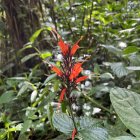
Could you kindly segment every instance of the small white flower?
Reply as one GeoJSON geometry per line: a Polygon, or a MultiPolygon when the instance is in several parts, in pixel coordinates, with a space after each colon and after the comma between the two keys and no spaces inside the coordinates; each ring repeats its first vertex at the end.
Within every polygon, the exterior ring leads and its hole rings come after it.
{"type": "Polygon", "coordinates": [[[57,56],[57,60],[61,61],[63,57],[61,54],[58,54],[57,56]]]}
{"type": "Polygon", "coordinates": [[[79,108],[76,104],[72,104],[72,108],[75,110],[78,110],[79,108]]]}
{"type": "Polygon", "coordinates": [[[86,110],[90,110],[92,108],[90,106],[86,106],[86,110]]]}
{"type": "Polygon", "coordinates": [[[131,85],[129,85],[128,84],[127,89],[131,89],[131,85]]]}
{"type": "Polygon", "coordinates": [[[95,114],[100,112],[102,110],[100,108],[96,108],[96,106],[93,110],[92,114],[94,115],[95,114]]]}
{"type": "Polygon", "coordinates": [[[128,45],[124,42],[119,42],[119,44],[118,44],[120,48],[126,48],[127,46],[128,45]]]}
{"type": "Polygon", "coordinates": [[[91,73],[91,71],[89,70],[85,70],[84,73],[86,75],[90,75],[91,73]]]}
{"type": "Polygon", "coordinates": [[[81,89],[84,89],[85,87],[85,85],[83,84],[81,84],[81,89]]]}
{"type": "Polygon", "coordinates": [[[72,17],[71,20],[73,23],[75,21],[75,17],[72,17]]]}
{"type": "Polygon", "coordinates": [[[86,88],[87,86],[88,88],[91,84],[91,82],[87,81],[85,83],[86,88]]]}
{"type": "Polygon", "coordinates": [[[85,103],[83,106],[83,109],[88,110],[92,109],[91,108],[88,104],[85,103]]]}
{"type": "Polygon", "coordinates": [[[91,113],[89,112],[85,112],[85,115],[90,116],[91,113]]]}
{"type": "Polygon", "coordinates": [[[87,104],[85,103],[83,106],[84,109],[86,109],[87,104]]]}

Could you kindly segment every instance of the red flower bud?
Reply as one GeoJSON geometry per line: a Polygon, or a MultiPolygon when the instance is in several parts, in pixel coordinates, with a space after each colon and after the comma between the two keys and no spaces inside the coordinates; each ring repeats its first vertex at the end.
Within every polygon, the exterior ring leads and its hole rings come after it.
{"type": "Polygon", "coordinates": [[[66,88],[65,88],[61,91],[59,101],[60,104],[64,99],[64,96],[66,92],[66,88]]]}
{"type": "Polygon", "coordinates": [[[73,67],[70,75],[69,78],[71,81],[78,76],[81,71],[82,71],[82,66],[81,68],[82,63],[76,63],[73,67]]]}
{"type": "Polygon", "coordinates": [[[74,55],[79,47],[76,43],[71,49],[70,55],[72,55],[70,56],[74,55]]]}
{"type": "Polygon", "coordinates": [[[71,49],[70,55],[72,55],[70,56],[74,55],[79,47],[78,43],[83,39],[83,36],[81,36],[81,38],[75,43],[71,49]]]}
{"type": "Polygon", "coordinates": [[[68,45],[64,43],[62,39],[60,38],[59,42],[58,43],[59,47],[60,46],[61,51],[64,57],[67,53],[68,53],[69,49],[68,45]]]}
{"type": "Polygon", "coordinates": [[[77,78],[75,82],[76,83],[78,83],[87,79],[89,77],[87,76],[84,76],[77,78]]]}
{"type": "Polygon", "coordinates": [[[52,66],[51,70],[55,72],[56,72],[57,75],[61,77],[63,74],[61,70],[55,66],[52,66]]]}

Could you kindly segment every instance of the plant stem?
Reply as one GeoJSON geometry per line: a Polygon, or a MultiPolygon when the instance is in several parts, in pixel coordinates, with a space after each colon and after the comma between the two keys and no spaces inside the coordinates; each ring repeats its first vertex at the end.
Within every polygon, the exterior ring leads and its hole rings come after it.
{"type": "Polygon", "coordinates": [[[70,96],[71,93],[69,80],[68,79],[67,86],[67,92],[69,96],[68,99],[68,101],[70,112],[74,126],[77,131],[76,123],[74,117],[74,116],[71,105],[72,105],[71,101],[70,96]]]}
{"type": "Polygon", "coordinates": [[[70,112],[74,126],[77,131],[77,129],[76,124],[72,110],[71,103],[69,99],[69,104],[70,112]]]}
{"type": "Polygon", "coordinates": [[[100,104],[95,100],[91,98],[87,95],[83,93],[83,96],[94,104],[98,107],[102,109],[102,110],[106,110],[105,111],[110,113],[111,114],[112,114],[111,111],[100,104]]]}

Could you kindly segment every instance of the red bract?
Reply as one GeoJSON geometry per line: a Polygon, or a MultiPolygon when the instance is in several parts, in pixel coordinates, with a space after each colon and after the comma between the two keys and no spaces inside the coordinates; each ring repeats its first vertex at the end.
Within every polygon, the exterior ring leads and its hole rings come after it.
{"type": "Polygon", "coordinates": [[[69,77],[70,81],[71,81],[78,76],[81,71],[82,71],[82,66],[81,68],[82,63],[76,63],[73,67],[71,71],[71,73],[69,77]]]}
{"type": "Polygon", "coordinates": [[[76,87],[78,83],[87,79],[87,76],[83,76],[79,77],[80,72],[83,70],[82,65],[83,63],[78,62],[77,64],[73,58],[73,56],[76,52],[79,47],[78,43],[82,38],[82,37],[71,47],[67,44],[64,43],[61,37],[54,28],[52,31],[56,34],[59,40],[58,44],[60,47],[61,52],[63,56],[62,63],[61,62],[61,67],[62,71],[58,68],[54,66],[52,66],[52,70],[57,73],[57,74],[60,78],[62,82],[62,87],[63,87],[60,94],[58,108],[59,110],[60,104],[66,97],[67,106],[68,104],[70,109],[70,111],[69,109],[71,115],[73,116],[72,119],[74,126],[74,128],[72,132],[72,140],[74,140],[75,137],[78,132],[77,133],[77,128],[72,109],[72,103],[76,101],[74,97],[73,97],[71,93],[76,87]]]}
{"type": "Polygon", "coordinates": [[[87,79],[89,77],[87,76],[84,76],[77,78],[75,82],[76,83],[78,83],[87,79]]]}
{"type": "Polygon", "coordinates": [[[71,49],[70,55],[73,56],[76,52],[79,47],[76,43],[71,49]]]}
{"type": "Polygon", "coordinates": [[[74,140],[75,136],[77,133],[77,131],[75,127],[72,132],[72,140],[74,140]]]}
{"type": "Polygon", "coordinates": [[[72,57],[74,55],[79,47],[78,43],[82,40],[83,37],[81,37],[73,46],[71,49],[70,54],[72,57]]]}
{"type": "Polygon", "coordinates": [[[59,104],[60,103],[64,100],[64,96],[66,92],[66,88],[64,88],[61,92],[59,100],[59,104]]]}
{"type": "Polygon", "coordinates": [[[63,74],[61,70],[55,66],[52,66],[51,69],[52,71],[56,72],[57,75],[61,77],[63,74]]]}
{"type": "Polygon", "coordinates": [[[58,43],[59,47],[60,46],[61,51],[64,57],[67,53],[68,53],[69,49],[68,45],[64,43],[62,39],[60,38],[59,42],[58,43]]]}

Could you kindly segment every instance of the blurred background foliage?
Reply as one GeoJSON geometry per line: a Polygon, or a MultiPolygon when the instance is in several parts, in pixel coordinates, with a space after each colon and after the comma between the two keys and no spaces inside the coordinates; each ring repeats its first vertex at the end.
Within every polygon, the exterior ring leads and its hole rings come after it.
{"type": "MultiPolygon", "coordinates": [[[[24,140],[28,139],[35,140],[45,140],[56,138],[57,140],[62,139],[68,139],[66,136],[55,130],[53,125],[52,118],[53,113],[57,106],[57,101],[61,85],[55,74],[52,74],[47,62],[56,63],[59,67],[61,60],[60,52],[57,46],[57,38],[50,32],[50,27],[54,27],[68,43],[73,44],[82,36],[84,37],[80,44],[80,48],[76,56],[77,60],[83,60],[87,57],[90,57],[84,64],[84,69],[83,73],[89,76],[88,80],[79,85],[80,90],[73,93],[77,98],[77,103],[73,104],[73,108],[77,116],[89,116],[101,120],[103,125],[108,131],[111,136],[131,135],[129,129],[125,127],[120,119],[116,116],[109,98],[110,89],[114,87],[119,87],[129,89],[140,94],[140,7],[140,0],[54,0],[0,0],[0,139],[17,140],[24,140]]],[[[65,103],[62,106],[63,113],[66,112],[65,103]]]]}

